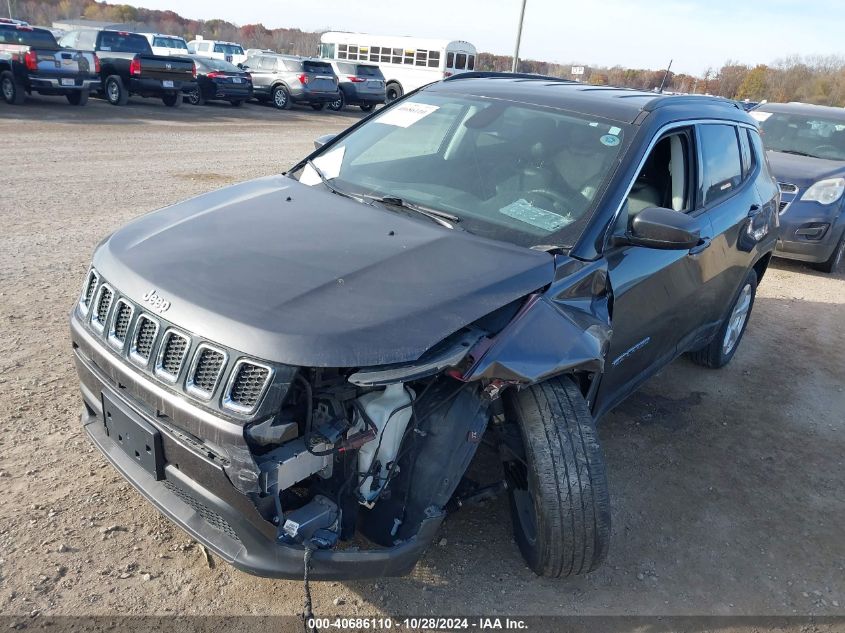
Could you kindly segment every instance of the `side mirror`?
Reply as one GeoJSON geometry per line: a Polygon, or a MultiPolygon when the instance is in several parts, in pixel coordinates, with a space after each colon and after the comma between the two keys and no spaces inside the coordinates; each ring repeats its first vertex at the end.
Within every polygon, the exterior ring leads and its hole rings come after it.
{"type": "Polygon", "coordinates": [[[314,141],[314,145],[315,149],[320,149],[324,146],[332,141],[338,134],[327,134],[317,137],[314,141]]]}
{"type": "Polygon", "coordinates": [[[670,209],[658,207],[652,207],[641,210],[634,218],[631,231],[623,240],[628,244],[663,250],[687,250],[696,246],[701,242],[699,230],[694,220],[684,213],[670,209]]]}

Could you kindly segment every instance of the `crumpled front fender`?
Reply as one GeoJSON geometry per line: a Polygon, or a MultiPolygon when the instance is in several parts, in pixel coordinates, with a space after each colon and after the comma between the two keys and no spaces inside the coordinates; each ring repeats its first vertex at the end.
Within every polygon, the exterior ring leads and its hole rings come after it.
{"type": "Polygon", "coordinates": [[[464,372],[463,379],[469,381],[483,379],[532,384],[558,374],[576,371],[601,374],[612,333],[610,314],[611,291],[605,261],[582,262],[568,258],[561,258],[555,281],[545,292],[530,295],[521,309],[508,325],[494,337],[481,342],[470,353],[474,359],[472,366],[464,372]]]}

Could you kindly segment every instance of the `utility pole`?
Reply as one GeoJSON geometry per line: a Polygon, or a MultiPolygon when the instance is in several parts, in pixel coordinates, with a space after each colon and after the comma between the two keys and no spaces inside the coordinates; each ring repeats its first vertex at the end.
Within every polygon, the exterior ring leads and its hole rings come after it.
{"type": "Polygon", "coordinates": [[[520,15],[519,19],[517,35],[514,55],[513,57],[512,72],[516,73],[518,68],[520,48],[524,17],[527,0],[522,0],[520,15]]]}
{"type": "Polygon", "coordinates": [[[11,0],[7,0],[7,6],[10,20],[11,19],[13,19],[11,4],[11,0]]]}
{"type": "Polygon", "coordinates": [[[662,94],[667,80],[669,75],[673,61],[671,58],[662,80],[658,92],[662,94]]]}

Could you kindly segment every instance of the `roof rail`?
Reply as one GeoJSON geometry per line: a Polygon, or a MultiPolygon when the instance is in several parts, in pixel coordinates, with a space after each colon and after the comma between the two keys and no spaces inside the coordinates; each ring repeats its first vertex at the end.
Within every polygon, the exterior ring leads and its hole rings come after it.
{"type": "Polygon", "coordinates": [[[578,83],[558,77],[527,73],[498,72],[490,71],[469,71],[452,75],[444,79],[444,81],[450,81],[462,79],[483,78],[500,78],[523,79],[531,79],[560,82],[563,83],[578,83]]]}

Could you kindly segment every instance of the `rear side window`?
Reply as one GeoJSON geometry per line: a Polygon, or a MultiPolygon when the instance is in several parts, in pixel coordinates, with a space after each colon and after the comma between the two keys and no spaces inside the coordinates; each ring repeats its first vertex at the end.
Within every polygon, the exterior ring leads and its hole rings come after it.
{"type": "Polygon", "coordinates": [[[122,32],[103,31],[100,35],[98,42],[97,50],[116,52],[126,52],[138,54],[151,54],[152,52],[150,45],[147,39],[141,35],[122,32]]]}
{"type": "Polygon", "coordinates": [[[446,64],[448,68],[454,68],[455,56],[456,55],[452,52],[447,53],[447,62],[446,64]]]}
{"type": "Polygon", "coordinates": [[[154,37],[153,42],[154,46],[158,47],[182,50],[187,51],[187,46],[183,40],[175,38],[165,37],[154,37]]]}
{"type": "Polygon", "coordinates": [[[39,48],[55,49],[59,47],[53,35],[48,31],[40,29],[23,28],[0,26],[0,44],[24,45],[39,48]]]}
{"type": "Polygon", "coordinates": [[[741,157],[736,128],[732,125],[714,124],[706,124],[699,127],[701,142],[701,148],[704,164],[704,180],[703,185],[705,205],[709,205],[730,196],[742,181],[742,168],[741,157]]]}
{"type": "Polygon", "coordinates": [[[301,62],[297,60],[285,59],[279,59],[278,61],[281,68],[283,66],[287,71],[294,72],[303,72],[303,67],[301,62]]]}
{"type": "Polygon", "coordinates": [[[739,134],[740,147],[742,159],[742,176],[743,180],[748,177],[753,170],[755,165],[753,159],[749,138],[745,130],[740,129],[739,134]]]}

